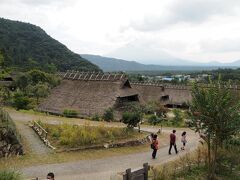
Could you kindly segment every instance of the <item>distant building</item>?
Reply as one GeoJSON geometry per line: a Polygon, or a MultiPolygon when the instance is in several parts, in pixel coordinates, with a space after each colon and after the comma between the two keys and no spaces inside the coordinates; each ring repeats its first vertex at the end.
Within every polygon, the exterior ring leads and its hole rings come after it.
{"type": "Polygon", "coordinates": [[[165,81],[171,81],[175,78],[169,77],[163,77],[162,80],[165,81]]]}

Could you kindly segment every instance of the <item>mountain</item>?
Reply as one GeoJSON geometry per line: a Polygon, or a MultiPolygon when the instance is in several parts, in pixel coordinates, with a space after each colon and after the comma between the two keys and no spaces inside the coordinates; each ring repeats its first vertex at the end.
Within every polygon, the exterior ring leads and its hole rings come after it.
{"type": "MultiPolygon", "coordinates": [[[[114,71],[193,71],[210,70],[217,69],[221,67],[225,67],[223,65],[219,66],[217,65],[213,66],[213,65],[202,64],[198,63],[194,64],[194,62],[190,65],[186,66],[179,64],[179,66],[175,65],[175,64],[171,66],[171,65],[166,66],[164,65],[147,65],[139,63],[135,61],[128,61],[120,59],[104,57],[98,55],[82,54],[81,55],[82,57],[97,65],[102,69],[107,72],[114,71]]],[[[225,66],[227,67],[231,67],[230,64],[229,66],[225,66]]]]}
{"type": "Polygon", "coordinates": [[[67,47],[51,37],[42,29],[40,27],[27,23],[0,18],[0,52],[4,57],[4,65],[8,67],[19,67],[23,69],[30,66],[34,67],[38,67],[43,70],[55,66],[59,71],[74,70],[99,71],[99,67],[91,63],[77,54],[68,49],[67,47]]]}
{"type": "Polygon", "coordinates": [[[235,61],[231,63],[228,64],[231,66],[236,66],[240,67],[240,60],[236,60],[238,61],[235,61]]]}
{"type": "Polygon", "coordinates": [[[118,48],[111,52],[106,55],[106,56],[111,57],[117,57],[121,59],[128,60],[134,60],[141,63],[145,64],[147,61],[147,64],[161,65],[168,66],[174,65],[175,66],[193,66],[197,65],[190,61],[178,58],[173,56],[164,50],[163,49],[155,48],[159,46],[155,41],[149,41],[151,42],[145,41],[140,40],[142,39],[136,39],[123,46],[119,48],[118,48]]]}
{"type": "Polygon", "coordinates": [[[216,67],[221,66],[219,67],[226,66],[240,66],[240,61],[238,61],[231,63],[220,63],[216,61],[211,62],[207,63],[196,62],[191,60],[179,58],[174,56],[161,47],[161,42],[152,39],[150,40],[138,38],[122,46],[107,54],[105,55],[108,57],[118,57],[119,59],[130,60],[134,60],[140,63],[147,64],[151,64],[165,66],[212,66],[216,67]]]}

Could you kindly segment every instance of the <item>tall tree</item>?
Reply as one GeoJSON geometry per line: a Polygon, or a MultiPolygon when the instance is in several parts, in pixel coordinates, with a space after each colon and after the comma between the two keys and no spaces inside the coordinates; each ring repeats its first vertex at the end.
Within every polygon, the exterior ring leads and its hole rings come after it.
{"type": "Polygon", "coordinates": [[[195,130],[201,134],[201,136],[206,142],[208,146],[208,173],[210,179],[214,178],[216,170],[216,160],[218,155],[218,151],[219,147],[222,147],[224,141],[239,132],[240,128],[240,103],[235,97],[229,88],[220,84],[222,83],[220,81],[217,83],[212,83],[211,81],[210,87],[206,88],[200,87],[195,84],[192,90],[192,102],[190,106],[190,109],[192,117],[192,124],[195,130]]]}

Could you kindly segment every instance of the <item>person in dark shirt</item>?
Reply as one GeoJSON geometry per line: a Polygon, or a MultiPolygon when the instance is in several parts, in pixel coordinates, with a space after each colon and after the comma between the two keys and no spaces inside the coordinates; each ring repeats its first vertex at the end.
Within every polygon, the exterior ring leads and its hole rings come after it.
{"type": "Polygon", "coordinates": [[[153,149],[152,147],[153,150],[152,155],[152,159],[156,159],[156,156],[158,148],[158,143],[157,136],[156,133],[153,137],[152,141],[153,149]]]}
{"type": "Polygon", "coordinates": [[[171,150],[173,145],[174,147],[176,154],[178,153],[178,152],[176,144],[176,134],[175,136],[176,130],[173,130],[171,134],[170,135],[170,144],[169,151],[169,155],[171,155],[171,150]]]}

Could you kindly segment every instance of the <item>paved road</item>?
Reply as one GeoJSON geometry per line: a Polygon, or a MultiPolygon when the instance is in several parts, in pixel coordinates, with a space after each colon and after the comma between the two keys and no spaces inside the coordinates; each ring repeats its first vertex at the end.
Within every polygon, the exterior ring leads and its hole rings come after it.
{"type": "MultiPolygon", "coordinates": [[[[133,169],[141,167],[143,163],[147,162],[151,165],[163,163],[174,159],[196,148],[198,143],[198,137],[193,131],[187,130],[188,138],[187,148],[185,152],[181,152],[176,156],[173,152],[172,155],[168,155],[168,146],[160,144],[160,149],[158,152],[156,161],[151,159],[151,149],[147,152],[112,157],[93,160],[83,160],[75,162],[62,163],[58,164],[51,164],[41,165],[23,168],[20,170],[27,178],[40,177],[44,178],[45,175],[50,171],[55,173],[58,180],[65,180],[69,179],[74,180],[96,180],[94,179],[102,180],[106,180],[110,179],[110,177],[118,172],[125,171],[128,167],[133,169]]],[[[35,120],[36,116],[23,113],[19,113],[11,110],[10,113],[11,117],[17,122],[26,122],[31,120],[35,120]]],[[[142,129],[149,132],[156,132],[159,128],[152,127],[148,127],[144,126],[142,129]]],[[[162,132],[170,133],[171,129],[169,128],[164,128],[162,132]]],[[[183,129],[177,129],[177,135],[179,138],[183,129]]],[[[54,119],[46,119],[50,123],[55,122],[54,117],[50,117],[54,119]]],[[[177,147],[180,147],[180,143],[178,139],[177,147]]],[[[81,122],[78,123],[82,124],[81,122]]]]}

